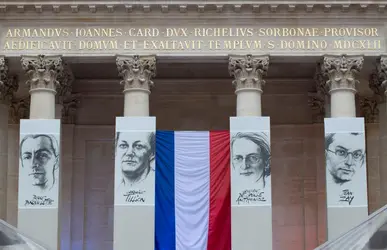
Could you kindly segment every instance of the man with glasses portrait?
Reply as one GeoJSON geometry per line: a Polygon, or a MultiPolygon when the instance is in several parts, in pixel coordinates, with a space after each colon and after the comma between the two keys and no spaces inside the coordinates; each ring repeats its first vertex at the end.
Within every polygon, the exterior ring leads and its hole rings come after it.
{"type": "Polygon", "coordinates": [[[333,199],[332,202],[343,201],[351,204],[354,199],[356,199],[356,196],[362,195],[363,186],[366,173],[365,166],[365,157],[366,152],[365,149],[364,134],[360,133],[331,133],[325,135],[325,152],[327,176],[327,189],[328,195],[333,199]]]}
{"type": "Polygon", "coordinates": [[[331,175],[333,182],[339,185],[352,181],[358,170],[364,165],[365,157],[365,152],[364,137],[359,133],[333,133],[327,135],[325,139],[326,151],[326,161],[327,169],[331,175]]]}

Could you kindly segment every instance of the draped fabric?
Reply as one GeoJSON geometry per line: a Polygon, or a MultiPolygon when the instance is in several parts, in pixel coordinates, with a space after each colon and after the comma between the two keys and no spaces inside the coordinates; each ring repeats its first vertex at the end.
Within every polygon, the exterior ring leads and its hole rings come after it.
{"type": "Polygon", "coordinates": [[[156,175],[155,218],[155,249],[160,250],[231,250],[231,228],[230,221],[231,216],[230,199],[230,160],[229,131],[206,132],[190,131],[175,132],[167,131],[156,131],[156,175]]]}

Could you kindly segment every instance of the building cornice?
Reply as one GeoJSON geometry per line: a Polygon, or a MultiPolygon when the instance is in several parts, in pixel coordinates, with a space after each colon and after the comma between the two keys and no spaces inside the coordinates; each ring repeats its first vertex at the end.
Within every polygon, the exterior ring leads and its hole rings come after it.
{"type": "Polygon", "coordinates": [[[257,1],[235,1],[237,0],[209,1],[202,0],[194,1],[189,0],[183,1],[174,0],[164,1],[133,1],[119,1],[115,0],[95,1],[61,1],[41,0],[39,1],[1,1],[0,6],[0,13],[7,14],[12,13],[25,14],[42,13],[67,14],[72,14],[79,17],[79,13],[87,13],[97,15],[101,13],[105,14],[110,13],[114,15],[121,13],[136,15],[137,14],[163,14],[167,15],[173,13],[184,14],[195,13],[204,14],[209,13],[213,14],[230,13],[248,13],[257,15],[268,14],[275,14],[284,15],[284,13],[333,13],[377,13],[382,14],[386,9],[387,1],[374,1],[370,2],[360,1],[300,1],[287,1],[283,0],[279,1],[267,1],[263,0],[257,1]]]}

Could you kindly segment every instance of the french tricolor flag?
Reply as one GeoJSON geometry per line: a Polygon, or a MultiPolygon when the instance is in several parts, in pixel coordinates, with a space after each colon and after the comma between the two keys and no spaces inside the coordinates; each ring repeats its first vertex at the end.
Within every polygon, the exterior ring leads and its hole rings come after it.
{"type": "Polygon", "coordinates": [[[230,187],[230,131],[156,131],[156,165],[155,210],[155,250],[231,250],[231,222],[230,187]]]}

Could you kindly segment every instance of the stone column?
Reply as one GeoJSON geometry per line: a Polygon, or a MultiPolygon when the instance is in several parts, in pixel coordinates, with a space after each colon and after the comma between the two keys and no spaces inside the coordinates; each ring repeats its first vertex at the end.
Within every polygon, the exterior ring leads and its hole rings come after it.
{"type": "Polygon", "coordinates": [[[326,196],[327,218],[327,233],[328,241],[336,238],[362,222],[368,217],[367,168],[365,134],[365,125],[364,118],[356,118],[356,86],[359,81],[355,78],[362,68],[364,60],[362,56],[351,56],[341,55],[339,56],[325,56],[321,66],[322,72],[328,80],[326,82],[329,92],[331,100],[331,118],[324,118],[325,146],[324,150],[325,160],[326,196]]]}
{"type": "Polygon", "coordinates": [[[8,163],[8,126],[9,108],[14,92],[16,92],[18,88],[18,84],[15,78],[8,77],[8,68],[6,59],[4,57],[0,57],[0,219],[6,220],[7,212],[7,185],[8,163]]]}
{"type": "Polygon", "coordinates": [[[57,88],[59,84],[58,77],[62,74],[63,68],[62,58],[58,56],[48,56],[40,55],[38,56],[25,56],[21,58],[22,67],[26,71],[28,78],[27,83],[30,88],[30,119],[20,120],[20,155],[26,155],[29,157],[19,159],[18,208],[18,228],[28,236],[38,240],[51,249],[60,249],[60,215],[61,201],[60,197],[61,181],[61,125],[60,120],[55,119],[55,97],[57,88]],[[38,153],[43,150],[47,153],[43,156],[38,153]]]}
{"type": "Polygon", "coordinates": [[[62,72],[63,68],[62,60],[60,56],[48,56],[40,55],[38,56],[24,56],[21,61],[23,69],[24,69],[29,77],[27,83],[30,88],[31,101],[30,112],[30,119],[55,119],[55,102],[56,88],[59,83],[57,79],[58,74],[62,72]]]}
{"type": "Polygon", "coordinates": [[[322,71],[328,78],[327,84],[329,88],[329,92],[331,100],[331,117],[356,117],[356,106],[355,102],[356,86],[359,82],[356,78],[356,74],[358,74],[362,68],[364,59],[362,56],[347,56],[344,55],[340,56],[325,56],[322,65],[322,71]]]}
{"type": "Polygon", "coordinates": [[[126,250],[130,241],[130,248],[137,249],[155,249],[154,237],[155,217],[155,173],[153,169],[151,159],[149,162],[149,173],[143,176],[143,180],[139,186],[131,178],[127,178],[130,174],[131,170],[123,170],[122,159],[132,156],[135,141],[140,140],[147,144],[152,145],[149,147],[155,149],[154,140],[150,139],[155,135],[156,129],[156,117],[149,117],[149,99],[150,89],[153,84],[152,79],[156,74],[156,58],[153,56],[139,56],[118,56],[116,60],[119,74],[123,79],[121,83],[124,87],[124,117],[116,117],[115,166],[114,221],[113,250],[126,250]],[[129,146],[122,150],[119,146],[125,141],[129,146]],[[134,193],[139,194],[135,201],[130,198],[134,193]]]}
{"type": "Polygon", "coordinates": [[[249,166],[245,158],[252,153],[266,152],[270,156],[270,117],[262,117],[261,99],[262,91],[265,84],[263,77],[267,73],[269,65],[269,56],[257,56],[247,55],[245,56],[230,56],[228,68],[230,74],[234,79],[233,84],[236,89],[237,101],[236,106],[236,117],[230,117],[230,139],[233,143],[230,151],[231,155],[230,160],[231,172],[230,170],[231,190],[231,235],[232,249],[236,249],[243,245],[243,250],[251,250],[256,249],[258,245],[263,249],[269,250],[273,249],[272,221],[272,194],[270,163],[269,158],[262,157],[261,161],[263,172],[261,177],[254,176],[254,181],[240,173],[249,166]],[[255,201],[247,202],[241,201],[240,197],[253,197],[252,196],[261,197],[255,201]],[[238,152],[242,152],[244,159],[242,164],[235,161],[235,157],[238,152]],[[247,143],[252,143],[256,149],[241,148],[247,139],[247,143]],[[243,143],[238,145],[238,141],[243,143]]]}
{"type": "Polygon", "coordinates": [[[124,116],[149,116],[149,100],[150,90],[153,85],[152,79],[156,74],[156,56],[140,56],[136,55],[134,56],[118,56],[116,59],[116,63],[118,68],[119,74],[123,79],[121,83],[124,87],[124,116]]]}
{"type": "Polygon", "coordinates": [[[229,56],[229,73],[234,79],[233,84],[236,89],[237,101],[236,116],[262,116],[261,99],[262,92],[265,84],[265,80],[263,80],[263,76],[265,76],[268,70],[269,64],[269,56],[257,56],[248,55],[244,56],[229,56]]]}

